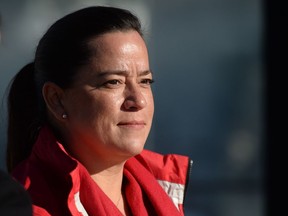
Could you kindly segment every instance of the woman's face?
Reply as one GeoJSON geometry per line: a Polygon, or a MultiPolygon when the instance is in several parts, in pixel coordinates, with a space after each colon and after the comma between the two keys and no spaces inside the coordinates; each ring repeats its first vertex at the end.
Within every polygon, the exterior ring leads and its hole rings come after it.
{"type": "Polygon", "coordinates": [[[140,153],[142,150],[150,130],[154,111],[154,105],[151,87],[152,79],[152,75],[150,70],[147,49],[145,43],[140,35],[135,31],[130,31],[126,32],[115,32],[105,34],[90,41],[89,45],[93,48],[97,48],[97,52],[92,57],[90,64],[80,70],[75,83],[72,88],[64,90],[64,100],[62,101],[65,111],[68,116],[66,123],[68,142],[72,152],[82,159],[89,156],[102,160],[123,160],[140,153]]]}

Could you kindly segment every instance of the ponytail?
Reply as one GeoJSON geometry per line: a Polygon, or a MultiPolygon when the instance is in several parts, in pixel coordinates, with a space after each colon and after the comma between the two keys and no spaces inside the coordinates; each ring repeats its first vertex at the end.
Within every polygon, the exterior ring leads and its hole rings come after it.
{"type": "Polygon", "coordinates": [[[8,173],[12,171],[14,167],[29,156],[36,138],[37,132],[40,125],[40,121],[38,108],[36,87],[34,80],[34,63],[30,63],[21,69],[15,76],[10,84],[10,90],[8,96],[8,128],[6,166],[7,164],[8,173]]]}

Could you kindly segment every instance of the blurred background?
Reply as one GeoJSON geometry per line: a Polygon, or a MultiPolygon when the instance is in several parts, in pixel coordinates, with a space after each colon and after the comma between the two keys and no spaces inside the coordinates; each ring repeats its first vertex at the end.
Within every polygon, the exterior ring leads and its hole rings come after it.
{"type": "Polygon", "coordinates": [[[264,170],[265,162],[264,121],[263,110],[265,86],[263,70],[263,3],[259,0],[111,0],[0,0],[1,32],[0,57],[0,168],[5,169],[6,128],[7,124],[6,89],[11,79],[20,68],[32,60],[39,39],[51,24],[64,15],[80,8],[95,5],[109,5],[129,9],[141,19],[146,35],[147,44],[150,54],[150,62],[156,82],[153,87],[155,99],[155,114],[153,127],[147,143],[146,148],[162,153],[175,153],[188,155],[194,162],[185,204],[186,216],[265,216],[264,170]]]}

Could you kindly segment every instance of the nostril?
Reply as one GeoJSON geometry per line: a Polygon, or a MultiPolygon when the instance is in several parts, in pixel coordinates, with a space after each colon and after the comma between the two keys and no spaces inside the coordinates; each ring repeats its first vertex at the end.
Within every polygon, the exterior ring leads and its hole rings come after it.
{"type": "Polygon", "coordinates": [[[138,109],[136,105],[135,100],[133,100],[130,98],[131,99],[126,99],[124,102],[123,106],[125,110],[132,111],[137,111],[138,109]]]}
{"type": "Polygon", "coordinates": [[[143,109],[146,105],[146,99],[145,101],[144,97],[130,97],[125,100],[123,104],[123,108],[128,111],[137,111],[143,109]]]}

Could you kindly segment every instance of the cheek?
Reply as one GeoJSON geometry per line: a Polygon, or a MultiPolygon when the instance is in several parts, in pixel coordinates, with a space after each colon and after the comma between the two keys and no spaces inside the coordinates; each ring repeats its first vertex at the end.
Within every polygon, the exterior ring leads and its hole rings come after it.
{"type": "Polygon", "coordinates": [[[148,93],[146,96],[147,104],[149,111],[151,114],[152,116],[154,112],[154,98],[152,92],[148,93]]]}
{"type": "MultiPolygon", "coordinates": [[[[114,115],[119,111],[123,100],[120,96],[112,94],[102,94],[100,95],[93,96],[93,95],[88,98],[87,99],[86,108],[84,109],[89,119],[89,115],[90,115],[90,119],[94,117],[102,119],[109,118],[114,115]]],[[[80,104],[83,108],[83,103],[82,105],[80,104]]]]}
{"type": "Polygon", "coordinates": [[[84,120],[90,116],[94,115],[95,110],[99,109],[98,108],[98,105],[97,100],[96,100],[90,95],[85,92],[79,92],[81,93],[76,92],[79,94],[73,93],[75,94],[70,94],[70,96],[67,101],[66,99],[65,108],[69,115],[71,120],[73,119],[84,120]]]}

